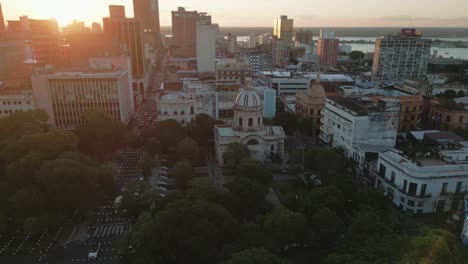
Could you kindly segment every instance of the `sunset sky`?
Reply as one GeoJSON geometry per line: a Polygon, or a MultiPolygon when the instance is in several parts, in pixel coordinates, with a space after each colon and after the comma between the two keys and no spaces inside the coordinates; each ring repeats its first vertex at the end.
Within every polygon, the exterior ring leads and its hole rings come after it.
{"type": "MultiPolygon", "coordinates": [[[[159,0],[160,9],[161,25],[166,26],[171,26],[170,11],[184,5],[188,9],[209,12],[213,17],[213,21],[221,26],[245,26],[268,27],[273,25],[273,19],[284,13],[295,19],[295,27],[319,27],[323,26],[334,27],[344,26],[348,27],[407,26],[422,27],[426,26],[457,27],[468,27],[468,1],[464,0],[363,0],[356,1],[346,0],[242,0],[231,1],[210,0],[159,0]]],[[[88,25],[92,22],[96,21],[101,23],[104,16],[108,16],[108,4],[125,4],[128,17],[133,17],[132,0],[0,0],[6,20],[16,20],[21,15],[28,15],[32,18],[56,18],[62,27],[74,19],[85,21],[88,25]]]]}

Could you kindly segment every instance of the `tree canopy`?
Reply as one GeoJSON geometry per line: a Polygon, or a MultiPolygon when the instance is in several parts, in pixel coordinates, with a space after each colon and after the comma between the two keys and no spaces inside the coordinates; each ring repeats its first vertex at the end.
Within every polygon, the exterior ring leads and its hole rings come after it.
{"type": "Polygon", "coordinates": [[[77,135],[79,139],[79,146],[82,151],[101,161],[109,159],[114,152],[129,142],[130,137],[130,133],[122,123],[116,121],[106,114],[102,112],[93,111],[89,111],[84,114],[85,123],[77,128],[77,135]]]}
{"type": "Polygon", "coordinates": [[[131,242],[134,248],[138,253],[136,257],[136,263],[178,263],[183,264],[187,263],[202,264],[218,263],[225,257],[224,252],[225,246],[235,239],[237,232],[238,226],[235,220],[229,212],[220,205],[214,204],[201,200],[194,201],[186,200],[178,200],[169,204],[161,211],[154,214],[146,213],[141,215],[138,220],[131,237],[131,242]]]}
{"type": "Polygon", "coordinates": [[[227,150],[223,153],[223,158],[226,164],[231,167],[235,167],[239,166],[242,160],[249,159],[251,155],[250,151],[247,147],[247,146],[239,142],[229,143],[227,150]]]}

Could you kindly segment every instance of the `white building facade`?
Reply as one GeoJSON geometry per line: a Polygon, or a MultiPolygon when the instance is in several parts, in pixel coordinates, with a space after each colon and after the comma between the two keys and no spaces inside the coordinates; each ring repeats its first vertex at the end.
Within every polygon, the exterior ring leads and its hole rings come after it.
{"type": "Polygon", "coordinates": [[[412,213],[424,213],[445,212],[459,209],[460,201],[464,196],[460,194],[468,192],[468,165],[466,161],[468,157],[468,149],[464,149],[457,154],[443,151],[440,153],[446,158],[436,159],[425,159],[421,162],[416,163],[397,151],[388,151],[380,153],[377,166],[378,174],[375,187],[382,188],[387,196],[402,210],[412,213]],[[462,160],[458,156],[462,153],[462,160]]]}
{"type": "Polygon", "coordinates": [[[430,39],[423,38],[420,32],[418,32],[414,29],[402,29],[399,35],[395,36],[389,36],[381,37],[376,40],[372,73],[373,73],[372,80],[377,83],[382,82],[403,82],[408,78],[423,78],[427,72],[428,63],[431,55],[431,50],[432,40],[430,39]]]}
{"type": "Polygon", "coordinates": [[[320,134],[320,139],[324,142],[336,148],[343,148],[346,156],[353,159],[359,153],[355,153],[355,146],[362,144],[375,146],[392,147],[395,145],[398,129],[400,110],[400,101],[393,99],[381,99],[376,105],[369,102],[361,102],[357,100],[338,97],[327,98],[324,109],[322,111],[322,124],[320,134]]]}
{"type": "Polygon", "coordinates": [[[35,103],[32,91],[30,87],[26,87],[23,83],[11,83],[0,81],[0,118],[6,117],[16,112],[31,111],[36,109],[35,103]]]}
{"type": "Polygon", "coordinates": [[[196,39],[197,61],[197,68],[198,72],[203,73],[211,73],[215,72],[216,48],[216,41],[219,28],[218,24],[209,24],[205,22],[197,22],[196,29],[196,39]]]}
{"type": "Polygon", "coordinates": [[[129,57],[124,57],[96,58],[90,60],[90,68],[77,70],[71,69],[56,70],[52,68],[45,68],[37,70],[32,77],[32,86],[34,98],[38,108],[46,111],[49,115],[49,121],[53,126],[64,129],[71,130],[84,123],[83,114],[89,110],[94,110],[104,112],[116,120],[127,124],[131,119],[135,111],[134,97],[133,94],[131,73],[129,70],[129,57]]]}

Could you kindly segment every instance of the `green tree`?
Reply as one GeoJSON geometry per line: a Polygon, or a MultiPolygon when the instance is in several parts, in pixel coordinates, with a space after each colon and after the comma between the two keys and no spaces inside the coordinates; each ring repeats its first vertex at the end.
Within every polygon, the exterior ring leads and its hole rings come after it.
{"type": "Polygon", "coordinates": [[[195,173],[190,163],[186,162],[178,162],[175,167],[170,176],[174,178],[176,183],[176,186],[179,191],[186,192],[188,189],[190,181],[195,177],[195,173]]]}
{"type": "Polygon", "coordinates": [[[446,90],[444,93],[445,96],[450,99],[453,99],[457,97],[457,92],[453,90],[446,90]]]}
{"type": "Polygon", "coordinates": [[[160,141],[156,138],[154,137],[150,137],[145,141],[144,146],[145,151],[153,157],[157,154],[161,152],[161,145],[160,141]]]}
{"type": "Polygon", "coordinates": [[[464,91],[463,90],[459,90],[457,94],[457,97],[465,97],[466,95],[464,91]]]}
{"type": "Polygon", "coordinates": [[[177,156],[180,161],[183,161],[188,162],[192,164],[195,164],[200,161],[200,151],[197,142],[189,138],[186,138],[179,142],[179,143],[177,147],[177,156]]]}
{"type": "Polygon", "coordinates": [[[285,112],[286,108],[285,105],[282,100],[278,97],[276,99],[276,113],[285,112]]]}
{"type": "Polygon", "coordinates": [[[243,177],[256,180],[258,181],[265,186],[268,187],[271,185],[272,179],[272,175],[271,170],[265,167],[265,165],[259,161],[255,160],[243,160],[238,167],[237,173],[237,177],[241,178],[243,177]]]}
{"type": "Polygon", "coordinates": [[[277,112],[274,119],[275,124],[279,126],[282,126],[287,135],[291,135],[298,130],[298,120],[297,116],[293,113],[287,112],[277,112]]]}
{"type": "Polygon", "coordinates": [[[246,159],[250,159],[251,155],[250,151],[247,147],[247,146],[241,143],[237,142],[234,142],[229,144],[226,150],[223,154],[223,157],[224,163],[233,168],[239,166],[242,160],[246,159]]]}
{"type": "Polygon", "coordinates": [[[265,211],[267,205],[266,201],[266,197],[270,189],[259,181],[255,179],[244,177],[237,177],[231,182],[225,185],[229,189],[232,196],[232,209],[236,216],[243,219],[247,220],[251,220],[265,211]]]}
{"type": "Polygon", "coordinates": [[[184,264],[189,263],[200,264],[204,263],[209,264],[219,263],[224,257],[223,249],[235,239],[238,232],[237,223],[227,210],[218,205],[203,201],[178,200],[167,205],[165,209],[159,211],[154,215],[144,214],[139,218],[131,235],[131,242],[136,252],[139,252],[135,256],[135,263],[165,263],[184,264]]]}
{"type": "Polygon", "coordinates": [[[216,120],[206,114],[200,114],[196,116],[195,121],[195,122],[201,130],[200,144],[203,145],[207,145],[211,139],[212,140],[214,137],[214,127],[216,123],[216,120]]]}
{"type": "Polygon", "coordinates": [[[79,140],[80,149],[86,153],[101,161],[107,160],[111,155],[112,153],[128,143],[130,133],[122,123],[114,120],[106,114],[101,112],[91,111],[85,113],[84,117],[85,123],[77,128],[77,133],[79,140]]]}
{"type": "Polygon", "coordinates": [[[436,229],[425,229],[417,236],[412,239],[409,249],[402,259],[402,260],[397,263],[406,264],[435,264],[439,263],[458,264],[466,263],[468,256],[466,251],[455,236],[446,230],[436,229]]]}
{"type": "Polygon", "coordinates": [[[355,51],[351,51],[348,56],[353,60],[357,60],[364,59],[364,53],[362,51],[354,50],[355,51]]]}
{"type": "Polygon", "coordinates": [[[253,249],[248,249],[238,253],[234,254],[231,260],[230,260],[225,264],[280,264],[285,263],[277,256],[262,248],[251,248],[253,249]]]}
{"type": "Polygon", "coordinates": [[[343,222],[337,215],[336,213],[328,208],[322,207],[317,210],[310,220],[310,224],[313,228],[312,235],[315,246],[324,249],[332,249],[337,243],[345,227],[343,222]]]}
{"type": "Polygon", "coordinates": [[[159,123],[159,127],[157,131],[161,145],[164,151],[167,151],[171,149],[175,149],[179,142],[184,139],[185,135],[185,130],[176,120],[170,119],[169,120],[165,120],[159,123]]]}
{"type": "Polygon", "coordinates": [[[269,238],[268,240],[274,252],[282,253],[292,247],[296,247],[303,244],[308,233],[307,222],[306,218],[302,214],[290,211],[289,209],[284,208],[280,208],[275,210],[265,217],[263,225],[265,232],[269,238]]]}
{"type": "Polygon", "coordinates": [[[4,234],[7,230],[8,226],[8,219],[5,215],[0,212],[0,234],[4,234]]]}

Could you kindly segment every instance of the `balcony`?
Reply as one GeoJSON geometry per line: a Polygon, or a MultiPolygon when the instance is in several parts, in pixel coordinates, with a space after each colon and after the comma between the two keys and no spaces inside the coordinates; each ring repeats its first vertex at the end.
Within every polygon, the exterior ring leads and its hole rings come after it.
{"type": "Polygon", "coordinates": [[[393,187],[397,190],[402,194],[408,198],[410,198],[414,200],[420,201],[422,200],[431,198],[433,196],[430,194],[426,194],[422,196],[418,194],[410,193],[406,191],[402,190],[402,188],[379,174],[377,174],[378,179],[382,180],[383,181],[387,184],[393,187]]]}

